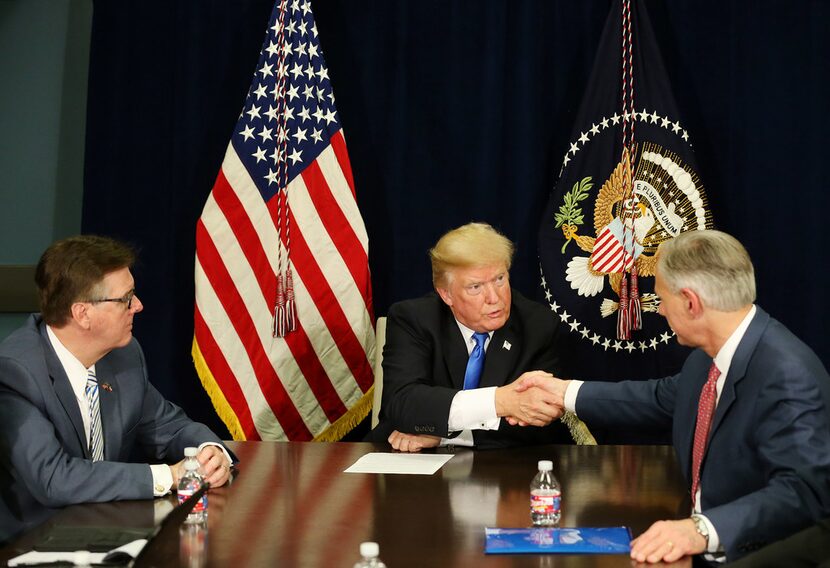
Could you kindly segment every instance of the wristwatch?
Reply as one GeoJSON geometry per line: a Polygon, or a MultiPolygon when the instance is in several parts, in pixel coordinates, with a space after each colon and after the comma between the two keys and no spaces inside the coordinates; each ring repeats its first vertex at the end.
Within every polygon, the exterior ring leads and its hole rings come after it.
{"type": "Polygon", "coordinates": [[[709,532],[708,527],[702,516],[696,514],[692,514],[691,517],[694,523],[696,531],[699,534],[704,538],[706,545],[706,549],[708,552],[709,538],[709,532]]]}

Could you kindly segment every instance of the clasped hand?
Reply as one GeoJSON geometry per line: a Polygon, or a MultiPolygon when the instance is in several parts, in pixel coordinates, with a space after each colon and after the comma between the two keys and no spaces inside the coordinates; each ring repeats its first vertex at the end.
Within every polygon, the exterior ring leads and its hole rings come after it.
{"type": "Polygon", "coordinates": [[[396,430],[389,436],[388,440],[393,449],[403,452],[418,452],[423,449],[435,447],[440,444],[441,438],[434,436],[403,433],[396,430]]]}
{"type": "Polygon", "coordinates": [[[545,426],[564,415],[564,394],[567,382],[556,378],[551,374],[544,371],[530,371],[523,374],[515,381],[496,390],[496,411],[497,415],[506,419],[511,425],[530,426],[545,426]]]}

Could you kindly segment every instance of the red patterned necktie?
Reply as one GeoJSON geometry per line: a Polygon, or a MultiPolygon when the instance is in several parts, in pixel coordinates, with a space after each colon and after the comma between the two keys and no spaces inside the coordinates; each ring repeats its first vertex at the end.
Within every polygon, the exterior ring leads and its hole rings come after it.
{"type": "Polygon", "coordinates": [[[694,508],[700,480],[700,467],[704,456],[717,398],[717,381],[721,373],[713,361],[708,374],[708,378],[701,391],[699,402],[692,457],[693,459],[692,470],[693,478],[691,491],[693,508],[694,508]]]}

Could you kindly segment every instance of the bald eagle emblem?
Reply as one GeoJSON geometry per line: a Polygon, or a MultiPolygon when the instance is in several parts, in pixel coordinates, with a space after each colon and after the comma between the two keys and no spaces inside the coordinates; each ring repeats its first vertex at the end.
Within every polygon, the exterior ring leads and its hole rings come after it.
{"type": "MultiPolygon", "coordinates": [[[[564,202],[555,218],[557,228],[561,228],[566,240],[561,253],[568,254],[568,244],[572,241],[581,249],[567,263],[565,279],[580,297],[593,297],[605,291],[606,281],[619,299],[622,276],[635,266],[640,277],[653,277],[656,264],[656,250],[661,242],[674,237],[686,230],[707,228],[707,217],[702,187],[695,173],[684,165],[678,156],[653,143],[645,142],[638,157],[636,146],[633,151],[635,167],[632,176],[633,187],[626,192],[624,185],[625,159],[620,161],[598,191],[594,204],[593,236],[579,232],[584,221],[579,202],[585,199],[593,185],[590,177],[583,178],[565,195],[564,202]]],[[[605,298],[600,309],[603,316],[611,315],[618,307],[618,300],[605,298]]],[[[643,294],[642,311],[657,311],[656,295],[643,294]]]]}

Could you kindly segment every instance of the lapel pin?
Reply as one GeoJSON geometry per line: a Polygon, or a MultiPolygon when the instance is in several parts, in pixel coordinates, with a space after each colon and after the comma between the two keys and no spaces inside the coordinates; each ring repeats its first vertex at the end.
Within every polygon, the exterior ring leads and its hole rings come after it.
{"type": "Polygon", "coordinates": [[[107,384],[106,382],[101,384],[101,388],[111,393],[113,391],[112,387],[108,382],[107,384]]]}
{"type": "Polygon", "coordinates": [[[509,351],[511,348],[511,343],[506,340],[505,340],[502,347],[505,349],[509,351]]]}

